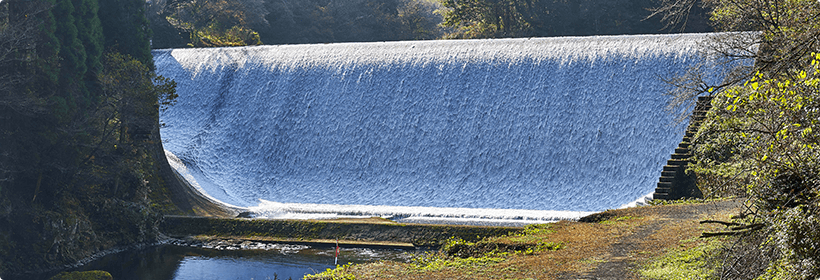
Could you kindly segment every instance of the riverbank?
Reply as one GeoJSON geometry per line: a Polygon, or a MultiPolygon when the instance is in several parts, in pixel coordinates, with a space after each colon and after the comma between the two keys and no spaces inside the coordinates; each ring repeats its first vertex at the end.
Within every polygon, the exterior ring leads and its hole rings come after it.
{"type": "Polygon", "coordinates": [[[741,203],[735,199],[709,202],[637,207],[603,212],[586,217],[577,222],[566,221],[538,226],[529,226],[521,233],[483,239],[475,242],[459,241],[446,244],[440,253],[408,263],[386,262],[347,266],[308,278],[313,279],[338,279],[350,275],[358,279],[601,279],[648,279],[639,272],[641,268],[667,255],[701,247],[710,241],[698,238],[705,231],[720,231],[724,226],[698,223],[704,219],[727,220],[740,212],[741,203]]]}

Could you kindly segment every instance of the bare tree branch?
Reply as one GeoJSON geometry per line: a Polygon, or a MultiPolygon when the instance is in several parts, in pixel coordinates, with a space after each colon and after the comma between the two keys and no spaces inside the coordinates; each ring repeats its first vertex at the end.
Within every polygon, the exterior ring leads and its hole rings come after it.
{"type": "Polygon", "coordinates": [[[692,10],[699,0],[662,0],[660,4],[656,7],[647,9],[652,13],[645,18],[648,19],[660,16],[661,18],[661,22],[665,24],[663,29],[676,30],[683,32],[688,22],[689,16],[692,10]]]}

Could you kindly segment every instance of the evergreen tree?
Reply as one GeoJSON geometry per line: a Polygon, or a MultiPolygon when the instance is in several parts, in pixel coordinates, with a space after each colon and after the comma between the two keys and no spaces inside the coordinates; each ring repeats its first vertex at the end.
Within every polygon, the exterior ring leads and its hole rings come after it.
{"type": "Polygon", "coordinates": [[[151,55],[150,42],[151,35],[150,24],[145,16],[145,0],[106,0],[99,2],[99,8],[98,15],[103,27],[103,33],[105,40],[105,48],[110,52],[116,52],[131,56],[150,68],[153,69],[153,56],[151,55]]]}
{"type": "MultiPolygon", "coordinates": [[[[44,11],[32,15],[39,22],[38,33],[35,45],[33,63],[22,63],[18,68],[25,72],[25,74],[32,78],[26,90],[37,94],[41,96],[53,94],[56,90],[58,86],[59,76],[59,60],[60,42],[55,35],[56,29],[56,24],[54,16],[51,10],[43,7],[44,11]]],[[[36,10],[36,6],[54,6],[57,0],[46,0],[44,1],[15,1],[8,3],[9,7],[11,20],[15,20],[22,21],[24,17],[28,17],[31,10],[36,10]]]]}
{"type": "MultiPolygon", "coordinates": [[[[75,9],[73,14],[76,22],[75,23],[78,33],[78,38],[84,47],[86,58],[84,63],[87,70],[85,76],[83,77],[86,94],[93,94],[97,89],[96,77],[102,69],[102,64],[101,59],[103,52],[103,39],[102,26],[97,13],[99,8],[97,0],[71,0],[75,9]]],[[[90,101],[96,100],[97,98],[89,96],[90,101]]]]}
{"type": "Polygon", "coordinates": [[[72,118],[71,114],[78,110],[78,103],[82,102],[75,94],[80,91],[83,86],[82,80],[87,70],[85,63],[86,58],[85,49],[79,38],[74,16],[74,7],[71,0],[57,0],[56,4],[52,10],[56,24],[55,35],[60,43],[59,53],[60,63],[59,88],[59,95],[55,97],[57,103],[58,119],[63,120],[68,120],[72,118]]]}

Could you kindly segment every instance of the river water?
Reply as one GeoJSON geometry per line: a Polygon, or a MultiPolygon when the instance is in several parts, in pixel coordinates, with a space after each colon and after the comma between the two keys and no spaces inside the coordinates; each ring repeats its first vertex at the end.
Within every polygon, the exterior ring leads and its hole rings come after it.
{"type": "MultiPolygon", "coordinates": [[[[314,247],[299,245],[287,245],[277,244],[275,249],[267,250],[219,250],[170,245],[155,246],[138,250],[131,250],[108,255],[76,269],[76,271],[99,270],[107,271],[117,280],[197,280],[220,279],[301,279],[304,275],[318,273],[334,267],[334,247],[314,247]]],[[[396,249],[350,248],[340,248],[339,264],[356,263],[364,263],[382,260],[390,260],[404,262],[409,261],[414,255],[423,252],[396,249]]]]}

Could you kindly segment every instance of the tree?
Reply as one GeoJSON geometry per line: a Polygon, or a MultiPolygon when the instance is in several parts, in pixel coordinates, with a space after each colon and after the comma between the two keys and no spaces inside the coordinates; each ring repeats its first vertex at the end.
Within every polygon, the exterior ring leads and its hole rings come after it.
{"type": "MultiPolygon", "coordinates": [[[[654,5],[653,0],[618,1],[590,0],[575,1],[571,0],[439,0],[445,8],[443,26],[457,29],[447,37],[470,38],[495,38],[499,37],[560,36],[609,35],[662,33],[662,26],[658,20],[644,18],[651,13],[646,10],[654,5]]],[[[686,29],[687,32],[705,32],[711,30],[701,24],[694,28],[686,29]]],[[[695,15],[699,15],[702,11],[692,10],[695,15]]]]}
{"type": "Polygon", "coordinates": [[[174,82],[154,75],[149,66],[152,62],[146,29],[138,28],[144,3],[133,1],[130,7],[105,7],[121,13],[104,16],[111,26],[101,26],[99,18],[104,11],[95,9],[98,0],[0,0],[0,252],[0,274],[50,269],[76,262],[102,250],[156,240],[156,224],[159,219],[155,206],[162,198],[162,180],[159,175],[161,147],[158,143],[158,109],[171,104],[174,96],[174,82]],[[114,35],[110,45],[105,45],[104,30],[132,30],[114,35]],[[120,50],[134,53],[139,59],[117,54],[120,50]]]}
{"type": "MultiPolygon", "coordinates": [[[[41,2],[27,3],[16,1],[5,1],[0,4],[0,125],[0,131],[6,132],[11,131],[21,117],[29,117],[42,114],[47,111],[47,103],[36,94],[29,92],[19,92],[22,86],[33,80],[39,80],[30,75],[32,68],[24,66],[35,64],[47,64],[44,59],[38,59],[36,55],[38,48],[51,50],[38,52],[49,56],[56,57],[56,51],[54,45],[58,44],[53,36],[38,36],[47,28],[41,19],[50,18],[50,5],[41,2]]],[[[12,135],[3,132],[0,136],[0,165],[0,192],[5,184],[13,181],[18,173],[23,169],[30,167],[18,164],[24,156],[24,151],[19,151],[10,146],[12,135]]],[[[51,80],[56,84],[56,72],[51,80]]]]}
{"type": "MultiPolygon", "coordinates": [[[[4,94],[4,98],[0,103],[0,106],[8,106],[9,109],[15,101],[9,101],[5,98],[12,98],[8,94],[12,88],[25,82],[31,77],[21,70],[20,66],[29,59],[25,54],[36,50],[39,31],[42,27],[39,19],[45,14],[49,12],[47,6],[40,3],[35,3],[41,5],[34,5],[34,3],[25,3],[5,1],[0,4],[0,93],[4,94]]],[[[51,43],[57,45],[56,37],[51,43]]]]}
{"type": "Polygon", "coordinates": [[[501,0],[444,0],[440,3],[449,10],[444,13],[443,26],[460,29],[458,33],[454,34],[455,37],[472,38],[517,37],[526,36],[532,32],[532,18],[525,18],[524,14],[533,15],[543,14],[539,11],[533,11],[539,7],[535,1],[501,0]]]}
{"type": "Polygon", "coordinates": [[[401,22],[402,30],[400,40],[423,40],[436,39],[441,36],[441,31],[438,25],[442,22],[442,17],[436,12],[439,8],[438,3],[431,0],[421,0],[417,1],[405,1],[398,9],[398,17],[401,22]]]}
{"type": "Polygon", "coordinates": [[[145,13],[145,0],[104,0],[99,2],[99,7],[98,16],[103,27],[104,46],[107,51],[129,55],[150,68],[148,69],[153,69],[153,57],[151,53],[150,39],[152,35],[150,24],[146,18],[145,13]]]}
{"type": "MultiPolygon", "coordinates": [[[[755,60],[753,67],[742,67],[728,80],[718,85],[708,85],[698,78],[704,75],[693,70],[685,76],[673,79],[680,87],[672,93],[677,101],[690,99],[700,95],[714,95],[713,106],[693,140],[694,155],[689,170],[698,174],[698,185],[705,195],[715,197],[740,194],[749,200],[745,229],[753,230],[742,232],[752,237],[738,240],[744,245],[731,250],[730,261],[721,276],[731,279],[742,278],[783,279],[813,279],[820,276],[820,258],[816,246],[820,241],[820,174],[820,154],[817,131],[820,108],[820,9],[820,2],[809,0],[776,1],[762,0],[703,0],[703,5],[712,12],[712,20],[724,31],[755,31],[725,33],[709,43],[711,50],[727,59],[746,58],[755,60]]],[[[671,24],[685,23],[687,11],[695,4],[695,0],[676,1],[668,0],[657,11],[663,11],[671,24]]]]}
{"type": "Polygon", "coordinates": [[[102,64],[101,60],[103,52],[103,29],[98,16],[99,5],[97,0],[71,0],[75,9],[73,14],[76,22],[75,23],[78,32],[77,37],[79,41],[83,44],[86,59],[84,63],[87,70],[83,80],[89,92],[93,92],[96,87],[96,77],[102,69],[102,64]]]}
{"type": "Polygon", "coordinates": [[[803,69],[795,69],[781,75],[757,73],[743,85],[730,87],[718,94],[712,102],[714,106],[695,138],[695,162],[691,167],[701,180],[702,188],[710,191],[712,195],[729,193],[746,194],[753,203],[755,216],[751,223],[766,225],[769,238],[767,243],[759,246],[771,248],[778,253],[769,265],[766,278],[787,279],[803,279],[820,277],[820,259],[813,244],[820,244],[820,221],[816,218],[820,211],[820,140],[820,54],[816,54],[803,69]],[[715,186],[723,186],[719,191],[715,186]]]}
{"type": "Polygon", "coordinates": [[[820,23],[817,18],[818,1],[802,0],[776,1],[772,0],[741,0],[737,1],[719,0],[673,0],[662,0],[660,5],[653,9],[653,16],[661,16],[667,26],[681,26],[685,27],[693,9],[698,6],[702,6],[710,12],[712,21],[721,31],[760,31],[763,35],[753,40],[746,38],[739,38],[734,43],[728,40],[714,44],[713,50],[726,55],[741,55],[749,57],[747,53],[751,45],[759,45],[761,52],[757,53],[752,56],[755,60],[757,70],[767,73],[787,73],[789,69],[799,68],[810,54],[818,49],[818,36],[820,36],[820,23]]]}
{"type": "Polygon", "coordinates": [[[144,138],[151,133],[158,120],[157,108],[163,110],[169,106],[173,105],[177,96],[175,92],[176,82],[156,75],[138,60],[126,55],[115,53],[108,53],[105,58],[105,68],[99,77],[102,88],[102,94],[104,102],[99,111],[97,119],[102,130],[98,135],[101,143],[109,142],[113,139],[120,144],[131,141],[131,137],[144,138]]]}
{"type": "Polygon", "coordinates": [[[194,0],[176,3],[174,11],[169,17],[172,23],[190,34],[190,46],[197,47],[213,47],[259,45],[261,41],[258,33],[247,27],[245,14],[246,8],[243,2],[222,0],[194,0]]]}

